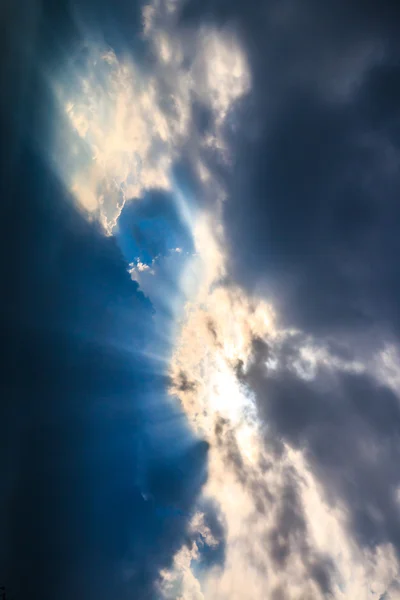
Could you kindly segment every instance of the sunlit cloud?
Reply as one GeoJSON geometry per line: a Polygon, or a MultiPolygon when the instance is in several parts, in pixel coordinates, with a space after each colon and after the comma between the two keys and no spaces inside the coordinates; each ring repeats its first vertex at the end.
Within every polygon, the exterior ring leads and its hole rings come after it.
{"type": "Polygon", "coordinates": [[[210,146],[225,156],[227,149],[224,139],[223,125],[232,107],[250,88],[250,76],[244,53],[233,33],[216,31],[213,27],[183,33],[175,22],[174,4],[156,3],[143,8],[143,35],[153,57],[152,66],[144,67],[129,54],[119,56],[98,41],[89,43],[80,60],[70,64],[59,79],[53,82],[54,91],[67,123],[56,135],[56,151],[59,155],[59,169],[78,205],[91,218],[98,219],[108,234],[112,233],[126,201],[141,198],[146,190],[157,188],[167,190],[176,189],[172,171],[174,164],[183,153],[189,157],[202,179],[212,177],[204,163],[202,152],[210,146]],[[202,102],[211,111],[212,119],[209,132],[203,136],[196,131],[192,113],[194,100],[202,102]]]}
{"type": "MultiPolygon", "coordinates": [[[[277,455],[267,423],[261,423],[244,375],[252,363],[255,339],[269,347],[264,360],[265,376],[284,365],[303,381],[313,381],[320,369],[355,374],[363,374],[368,366],[361,360],[345,359],[334,354],[324,345],[298,331],[283,329],[273,308],[260,298],[250,298],[231,283],[225,283],[226,266],[224,253],[210,227],[211,220],[204,219],[198,229],[197,244],[204,261],[202,280],[186,309],[186,314],[171,364],[171,393],[180,400],[192,426],[210,441],[209,477],[202,494],[218,501],[226,521],[226,556],[224,565],[196,575],[196,553],[184,546],[179,552],[172,568],[163,574],[164,598],[262,599],[266,597],[292,599],[309,598],[380,598],[385,592],[397,599],[396,576],[399,562],[391,544],[380,544],[376,551],[361,549],[348,533],[348,518],[344,507],[330,505],[324,491],[302,452],[285,445],[277,455]],[[294,357],[285,355],[285,346],[299,347],[294,357]],[[201,253],[202,243],[208,249],[201,253]]],[[[382,363],[393,369],[394,352],[389,349],[381,357],[382,363]]]]}
{"type": "Polygon", "coordinates": [[[175,150],[187,127],[187,115],[182,106],[171,98],[172,113],[168,115],[160,108],[160,95],[157,80],[145,74],[128,57],[120,61],[112,51],[103,52],[98,48],[92,48],[83,73],[73,71],[70,76],[75,79],[71,94],[70,86],[62,90],[62,100],[72,128],[87,150],[88,160],[83,164],[77,161],[70,176],[69,185],[79,204],[90,213],[95,213],[107,232],[111,233],[127,199],[139,198],[145,190],[153,188],[171,188],[169,173],[175,150]]]}

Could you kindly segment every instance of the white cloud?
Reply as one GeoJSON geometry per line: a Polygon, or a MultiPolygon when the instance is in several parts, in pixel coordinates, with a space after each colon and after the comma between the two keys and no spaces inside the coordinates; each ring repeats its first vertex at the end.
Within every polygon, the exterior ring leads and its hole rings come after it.
{"type": "Polygon", "coordinates": [[[168,116],[160,106],[160,95],[157,81],[151,76],[145,75],[130,59],[119,60],[111,50],[102,54],[98,48],[92,48],[84,73],[71,73],[71,77],[75,77],[74,86],[62,90],[62,97],[71,126],[87,148],[89,159],[85,164],[75,164],[69,183],[72,191],[83,208],[96,214],[107,232],[112,232],[126,199],[140,197],[147,188],[169,188],[171,184],[169,174],[172,160],[182,137],[186,133],[188,116],[185,107],[171,99],[174,109],[168,116]]]}
{"type": "Polygon", "coordinates": [[[79,206],[90,216],[99,220],[108,234],[112,233],[125,202],[130,199],[139,198],[150,188],[172,189],[171,168],[184,151],[204,178],[206,170],[201,157],[202,149],[211,146],[222,154],[227,152],[223,131],[223,124],[232,107],[250,88],[250,76],[245,56],[235,36],[227,31],[222,32],[210,27],[199,30],[184,31],[175,24],[175,2],[156,2],[143,8],[143,34],[153,58],[153,66],[145,70],[128,55],[118,56],[110,49],[104,49],[100,43],[89,43],[83,66],[71,66],[54,85],[54,89],[69,126],[61,128],[58,135],[59,167],[79,206]],[[213,120],[210,131],[203,141],[197,134],[192,117],[192,102],[197,97],[211,110],[213,120]],[[72,148],[78,145],[80,151],[74,155],[72,148]]]}
{"type": "MultiPolygon", "coordinates": [[[[325,598],[326,592],[317,578],[324,568],[331,574],[331,596],[336,599],[378,600],[386,591],[389,598],[397,598],[396,579],[399,573],[399,564],[393,545],[382,543],[373,551],[360,548],[349,532],[347,515],[343,507],[328,505],[324,492],[307,462],[306,455],[287,446],[280,458],[268,446],[268,424],[260,424],[250,392],[238,382],[237,371],[241,360],[244,370],[251,357],[253,340],[259,338],[268,344],[268,360],[279,369],[284,343],[298,344],[297,359],[289,364],[297,376],[311,381],[320,368],[357,374],[364,373],[369,365],[359,360],[347,360],[331,353],[327,347],[298,331],[281,329],[273,309],[261,299],[247,297],[239,288],[221,283],[221,278],[226,272],[225,256],[212,229],[212,219],[203,219],[197,230],[197,248],[203,264],[202,280],[189,304],[171,364],[172,393],[178,396],[193,427],[210,441],[209,479],[202,493],[218,502],[226,523],[226,559],[223,567],[217,567],[200,576],[196,589],[205,599],[232,600],[261,600],[274,597],[292,600],[325,598]],[[292,528],[286,532],[282,514],[287,488],[294,493],[293,505],[288,505],[294,514],[292,528]],[[288,554],[280,565],[274,557],[271,539],[288,554]]],[[[196,575],[191,556],[181,567],[178,560],[164,576],[174,581],[179,579],[182,598],[192,598],[193,579],[196,575]]],[[[395,364],[393,351],[387,349],[380,359],[392,372],[395,364]]],[[[173,597],[165,590],[165,599],[173,597]]]]}
{"type": "Polygon", "coordinates": [[[241,49],[232,33],[228,31],[218,31],[210,29],[205,29],[200,32],[198,43],[198,49],[192,71],[196,80],[201,84],[194,87],[194,91],[205,103],[209,103],[215,115],[217,125],[222,124],[233,104],[250,90],[250,74],[245,54],[241,49]]]}
{"type": "Polygon", "coordinates": [[[370,368],[374,371],[377,378],[379,380],[385,385],[391,387],[394,392],[398,394],[400,393],[400,354],[399,350],[395,344],[386,343],[381,350],[379,350],[371,363],[370,368]]]}

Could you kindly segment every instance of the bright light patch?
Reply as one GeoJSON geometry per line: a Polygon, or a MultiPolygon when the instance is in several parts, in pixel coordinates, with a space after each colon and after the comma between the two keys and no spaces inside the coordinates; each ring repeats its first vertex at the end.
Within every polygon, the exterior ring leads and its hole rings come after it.
{"type": "Polygon", "coordinates": [[[79,138],[87,154],[87,161],[74,161],[68,175],[70,187],[80,205],[87,211],[96,213],[106,232],[111,233],[127,199],[140,197],[145,190],[152,188],[170,188],[169,172],[174,154],[171,148],[172,141],[178,143],[178,138],[185,131],[187,116],[177,109],[170,118],[161,110],[159,103],[160,97],[156,80],[144,74],[131,59],[119,60],[112,51],[101,52],[100,48],[92,47],[83,67],[72,69],[64,86],[58,86],[58,96],[74,134],[79,138]]]}
{"type": "Polygon", "coordinates": [[[220,356],[217,355],[215,363],[216,367],[215,373],[211,377],[209,381],[209,407],[212,412],[220,414],[221,416],[229,419],[233,424],[237,424],[240,420],[244,409],[247,403],[246,399],[238,387],[236,379],[234,375],[220,356]]]}

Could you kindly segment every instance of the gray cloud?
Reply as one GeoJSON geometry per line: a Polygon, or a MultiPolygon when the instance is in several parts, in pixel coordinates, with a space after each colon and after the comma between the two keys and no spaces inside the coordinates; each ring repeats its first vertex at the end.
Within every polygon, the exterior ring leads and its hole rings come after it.
{"type": "MultiPolygon", "coordinates": [[[[270,558],[275,569],[285,571],[290,558],[295,557],[302,562],[308,580],[313,581],[325,597],[330,597],[332,590],[332,580],[338,576],[334,562],[329,556],[322,555],[313,545],[309,532],[298,483],[298,475],[293,468],[280,466],[279,457],[275,451],[274,465],[265,463],[265,458],[261,455],[261,464],[255,468],[247,465],[241,454],[234,430],[228,420],[218,417],[215,424],[216,442],[227,468],[232,469],[241,485],[249,492],[254,504],[255,513],[254,520],[265,519],[268,514],[274,514],[272,527],[268,528],[262,537],[265,555],[270,558]],[[273,468],[278,471],[282,469],[282,483],[269,487],[262,473],[273,468]]],[[[247,550],[248,560],[267,577],[266,565],[260,559],[259,555],[253,551],[253,541],[250,539],[247,550]]],[[[262,350],[261,340],[255,340],[255,345],[262,350]]],[[[268,440],[268,455],[274,445],[268,440]]],[[[284,450],[280,446],[281,456],[284,450]]],[[[278,597],[280,592],[276,590],[278,597]]]]}
{"type": "Polygon", "coordinates": [[[317,552],[313,550],[308,536],[307,525],[300,495],[296,483],[296,476],[289,469],[279,497],[275,499],[278,508],[276,521],[273,528],[268,534],[267,543],[269,547],[269,552],[276,566],[281,569],[285,568],[290,554],[297,555],[304,562],[309,579],[314,580],[324,597],[328,597],[333,589],[331,581],[335,574],[335,567],[333,561],[327,556],[322,556],[317,552]]]}
{"type": "Polygon", "coordinates": [[[329,502],[333,505],[344,505],[349,517],[349,526],[359,543],[368,547],[373,547],[386,542],[392,543],[400,554],[400,505],[397,495],[400,484],[398,467],[400,456],[400,407],[398,398],[390,389],[380,384],[366,373],[358,374],[327,367],[319,367],[314,379],[304,380],[292,367],[298,351],[295,345],[282,351],[283,356],[277,368],[269,370],[260,358],[266,351],[258,342],[255,346],[255,359],[243,378],[255,394],[259,414],[268,427],[268,435],[272,435],[279,443],[286,443],[303,451],[314,472],[322,483],[329,502]]]}
{"type": "MultiPolygon", "coordinates": [[[[229,168],[219,164],[216,169],[223,181],[230,201],[224,204],[224,223],[229,250],[230,274],[248,291],[269,299],[278,312],[281,325],[298,331],[278,344],[254,337],[252,363],[248,366],[239,358],[235,370],[238,381],[253,392],[265,439],[265,454],[278,462],[289,447],[299,451],[320,484],[328,504],[346,515],[348,538],[363,550],[375,553],[387,543],[400,552],[399,454],[400,404],[391,381],[369,367],[389,341],[398,349],[400,326],[398,304],[400,277],[398,262],[400,233],[398,200],[400,152],[399,7],[391,1],[384,4],[306,1],[231,3],[216,1],[186,3],[181,14],[182,23],[216,22],[236,28],[247,52],[252,79],[252,94],[238,108],[243,126],[226,128],[235,158],[229,168]],[[330,358],[307,363],[301,352],[310,337],[330,358]]],[[[232,427],[223,421],[217,423],[216,438],[225,462],[264,513],[276,506],[278,526],[270,538],[272,555],[283,562],[294,546],[298,555],[304,555],[304,521],[293,485],[270,501],[258,485],[259,478],[244,461],[232,427]]],[[[330,578],[338,576],[328,559],[313,567],[322,594],[331,590],[330,578]]],[[[285,597],[285,586],[276,586],[276,597],[285,597]]],[[[388,588],[387,597],[397,592],[388,588]]]]}
{"type": "Polygon", "coordinates": [[[216,0],[208,3],[186,3],[182,17],[184,22],[216,21],[236,27],[247,52],[252,76],[252,94],[239,106],[241,126],[230,131],[234,157],[234,168],[218,174],[225,179],[229,197],[224,216],[234,275],[250,290],[256,289],[271,298],[287,322],[313,332],[332,333],[384,329],[387,334],[400,331],[396,299],[400,290],[397,263],[399,232],[399,217],[396,191],[399,186],[398,166],[400,157],[398,121],[400,93],[398,63],[400,52],[397,32],[400,15],[396,3],[386,1],[382,4],[333,2],[321,4],[313,0],[260,3],[227,3],[216,0]]]}

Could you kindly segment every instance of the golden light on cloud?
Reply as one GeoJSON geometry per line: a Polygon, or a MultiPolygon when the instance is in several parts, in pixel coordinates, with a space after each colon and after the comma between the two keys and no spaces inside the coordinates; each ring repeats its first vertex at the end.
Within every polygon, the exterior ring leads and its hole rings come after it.
{"type": "Polygon", "coordinates": [[[139,70],[132,60],[125,59],[119,60],[113,52],[102,53],[96,48],[90,53],[84,73],[75,73],[75,92],[68,89],[62,93],[69,98],[65,102],[65,111],[71,126],[86,148],[89,156],[86,164],[77,164],[71,177],[71,189],[80,205],[89,212],[95,212],[107,232],[111,234],[126,200],[140,197],[145,190],[153,188],[169,188],[171,183],[169,173],[174,152],[172,146],[179,143],[179,136],[185,132],[187,115],[179,110],[180,104],[175,104],[174,118],[165,114],[159,104],[160,95],[156,81],[139,70]]]}
{"type": "Polygon", "coordinates": [[[253,338],[259,336],[274,335],[274,312],[268,304],[259,300],[251,300],[237,287],[220,283],[226,272],[224,254],[212,232],[213,220],[203,215],[194,229],[195,248],[200,260],[198,270],[200,279],[196,291],[186,306],[186,319],[176,344],[176,349],[171,365],[172,393],[178,395],[193,424],[201,430],[203,435],[208,436],[212,430],[216,413],[236,423],[240,421],[243,411],[249,410],[249,400],[238,386],[235,371],[240,361],[245,364],[250,357],[253,338]]]}
{"type": "Polygon", "coordinates": [[[173,3],[156,2],[143,8],[144,37],[152,49],[153,67],[145,71],[128,54],[119,57],[110,49],[104,49],[98,41],[87,46],[83,61],[71,65],[61,81],[54,83],[55,94],[67,121],[67,128],[59,132],[58,151],[63,154],[62,175],[80,207],[92,218],[97,218],[108,235],[112,233],[126,201],[139,198],[149,189],[170,189],[174,187],[171,170],[174,162],[184,152],[189,154],[198,171],[212,183],[213,178],[207,169],[201,156],[202,149],[212,144],[220,153],[226,152],[223,125],[232,107],[250,88],[250,75],[245,56],[235,35],[212,28],[204,28],[189,34],[181,31],[175,22],[173,3]],[[210,131],[202,141],[193,126],[192,101],[196,97],[210,109],[212,117],[210,131]],[[80,147],[78,154],[65,161],[65,148],[80,147]],[[69,169],[65,170],[65,162],[69,162],[69,169]]]}
{"type": "MultiPolygon", "coordinates": [[[[196,246],[202,259],[202,278],[187,307],[170,367],[171,393],[179,399],[193,428],[210,442],[208,481],[202,495],[218,502],[225,520],[226,554],[223,566],[216,566],[198,577],[196,568],[198,553],[182,546],[171,569],[162,573],[161,588],[166,599],[263,600],[267,597],[291,600],[322,599],[326,597],[323,574],[319,582],[318,574],[329,557],[334,561],[336,575],[331,585],[331,597],[344,600],[351,597],[367,600],[378,597],[389,589],[393,598],[398,598],[395,580],[398,564],[392,545],[380,545],[376,553],[360,549],[347,534],[347,514],[338,507],[330,506],[303,453],[286,445],[283,454],[277,455],[268,449],[268,424],[260,423],[251,393],[238,375],[252,361],[252,342],[257,338],[268,344],[272,354],[265,362],[265,370],[274,366],[274,348],[300,332],[281,329],[274,309],[262,299],[248,297],[240,288],[225,282],[226,269],[224,253],[219,243],[223,236],[210,218],[203,217],[195,229],[196,246]],[[285,561],[278,565],[270,547],[272,539],[277,553],[288,551],[285,561]],[[285,533],[285,518],[294,520],[293,531],[285,533]]],[[[320,367],[359,373],[365,368],[360,362],[340,359],[305,336],[299,351],[299,359],[291,365],[294,373],[305,381],[312,380],[320,367]]]]}

